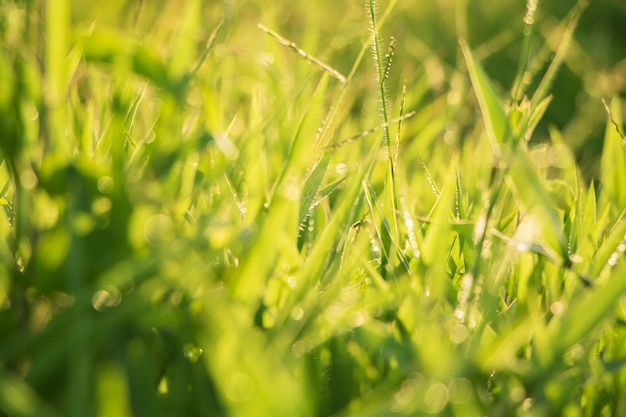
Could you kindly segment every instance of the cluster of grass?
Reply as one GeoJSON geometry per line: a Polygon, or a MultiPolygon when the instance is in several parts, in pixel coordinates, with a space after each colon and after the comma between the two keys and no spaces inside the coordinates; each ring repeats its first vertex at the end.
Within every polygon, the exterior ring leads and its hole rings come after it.
{"type": "Polygon", "coordinates": [[[601,155],[592,162],[567,137],[574,128],[593,133],[593,117],[579,122],[577,110],[563,130],[545,120],[558,96],[562,64],[582,77],[584,49],[574,38],[575,28],[592,6],[580,0],[559,20],[530,0],[510,27],[511,2],[487,2],[509,19],[500,35],[476,27],[482,10],[464,0],[440,2],[442,19],[411,29],[434,5],[384,3],[292,2],[205,5],[201,0],[110,3],[97,17],[97,4],[31,0],[0,3],[0,415],[15,416],[347,416],[424,415],[465,416],[626,415],[626,183],[623,89],[623,61],[603,67],[602,92],[615,97],[580,99],[581,106],[594,101],[603,123],[601,155]],[[516,65],[497,80],[489,69],[512,44],[516,65]],[[439,33],[442,51],[428,44],[431,30],[439,33]]]}

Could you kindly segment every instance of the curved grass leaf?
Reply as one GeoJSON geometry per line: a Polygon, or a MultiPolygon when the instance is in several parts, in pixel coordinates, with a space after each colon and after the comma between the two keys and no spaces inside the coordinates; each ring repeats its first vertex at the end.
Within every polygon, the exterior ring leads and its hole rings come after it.
{"type": "Polygon", "coordinates": [[[560,218],[546,186],[540,177],[536,169],[525,152],[519,149],[515,156],[508,172],[507,179],[513,186],[520,203],[528,213],[532,213],[534,223],[541,241],[535,243],[546,244],[544,248],[552,254],[551,258],[558,263],[569,264],[569,260],[566,240],[560,218]]]}
{"type": "Polygon", "coordinates": [[[621,117],[622,111],[622,102],[615,96],[611,103],[605,134],[603,151],[601,161],[601,182],[602,184],[601,195],[605,196],[619,209],[626,206],[626,153],[622,137],[619,130],[622,123],[621,117]]]}
{"type": "Polygon", "coordinates": [[[545,332],[538,341],[537,358],[542,371],[548,371],[551,367],[559,365],[559,357],[568,349],[585,337],[590,332],[597,328],[602,319],[609,315],[614,309],[617,302],[626,292],[626,263],[622,263],[611,275],[611,278],[602,285],[581,295],[569,305],[563,315],[555,318],[550,322],[545,332]]]}
{"type": "Polygon", "coordinates": [[[593,257],[589,273],[592,279],[598,277],[602,271],[609,263],[610,258],[618,249],[619,244],[626,239],[626,218],[623,217],[610,232],[609,234],[593,257]]]}
{"type": "Polygon", "coordinates": [[[481,66],[474,57],[467,43],[464,39],[460,39],[460,44],[466,63],[474,91],[476,95],[481,111],[488,138],[489,138],[494,154],[499,157],[501,152],[500,145],[509,141],[511,134],[511,128],[507,117],[499,98],[491,81],[481,66]]]}
{"type": "Polygon", "coordinates": [[[330,161],[331,152],[329,147],[328,150],[326,150],[309,175],[306,179],[303,186],[298,221],[300,228],[316,201],[316,195],[322,191],[320,188],[321,183],[324,177],[330,161]]]}
{"type": "Polygon", "coordinates": [[[39,398],[36,391],[26,382],[20,377],[14,376],[7,373],[0,369],[0,410],[4,412],[6,416],[25,417],[61,417],[39,398]]]}

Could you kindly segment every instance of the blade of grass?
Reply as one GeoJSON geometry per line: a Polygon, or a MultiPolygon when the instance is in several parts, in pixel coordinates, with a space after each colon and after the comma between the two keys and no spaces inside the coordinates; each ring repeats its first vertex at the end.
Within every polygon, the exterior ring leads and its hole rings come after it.
{"type": "Polygon", "coordinates": [[[611,279],[607,281],[602,285],[593,290],[589,290],[572,302],[563,315],[555,318],[549,323],[546,332],[537,337],[537,361],[539,366],[538,371],[539,377],[561,362],[558,359],[565,351],[578,342],[585,336],[598,327],[600,322],[613,311],[616,303],[626,291],[626,263],[622,263],[611,275],[611,279]]]}
{"type": "Polygon", "coordinates": [[[626,153],[620,127],[622,123],[621,117],[622,111],[621,101],[616,97],[612,100],[607,119],[608,117],[605,133],[603,151],[601,158],[601,198],[606,198],[614,204],[616,210],[626,206],[626,153]]]}
{"type": "Polygon", "coordinates": [[[538,0],[527,0],[526,5],[527,11],[523,20],[525,25],[523,34],[524,36],[520,53],[520,58],[512,90],[512,98],[517,101],[521,100],[524,93],[525,85],[528,85],[528,80],[525,80],[530,59],[531,49],[534,29],[534,25],[536,21],[535,15],[538,9],[540,1],[538,0]]]}
{"type": "Polygon", "coordinates": [[[23,378],[11,375],[0,369],[0,410],[3,410],[8,416],[25,417],[58,417],[62,415],[58,413],[40,399],[36,391],[23,380],[23,378]]]}
{"type": "MultiPolygon", "coordinates": [[[[383,44],[379,35],[380,29],[378,19],[378,14],[377,5],[375,0],[370,0],[367,9],[369,19],[372,51],[378,86],[378,92],[382,122],[384,126],[382,142],[386,149],[388,160],[385,194],[384,198],[386,210],[385,217],[385,221],[389,226],[393,235],[388,237],[389,244],[391,240],[399,240],[398,226],[396,217],[397,199],[397,193],[395,181],[395,170],[394,149],[391,143],[391,139],[389,125],[390,115],[388,100],[388,88],[387,83],[395,48],[395,40],[392,36],[386,56],[382,56],[383,44]]],[[[386,261],[393,263],[394,253],[387,251],[385,255],[382,267],[386,268],[386,261]]],[[[388,13],[392,8],[387,8],[388,13]]]]}
{"type": "Polygon", "coordinates": [[[278,34],[278,33],[272,30],[261,24],[257,24],[259,28],[276,39],[282,45],[287,47],[291,49],[296,53],[305,59],[315,64],[321,68],[332,76],[337,79],[344,85],[347,81],[346,77],[338,71],[322,61],[306,52],[298,47],[295,42],[292,42],[278,34]]]}
{"type": "Polygon", "coordinates": [[[382,255],[381,264],[381,269],[380,274],[386,278],[387,268],[389,264],[389,270],[392,270],[392,259],[391,255],[395,253],[399,258],[406,271],[410,274],[411,268],[394,235],[390,224],[381,207],[374,189],[366,184],[363,184],[365,198],[372,216],[376,233],[381,244],[382,255]]]}
{"type": "Polygon", "coordinates": [[[328,148],[316,164],[311,172],[307,177],[303,185],[298,224],[301,228],[312,207],[314,206],[318,192],[321,194],[320,186],[325,175],[330,161],[331,152],[328,148]]]}
{"type": "Polygon", "coordinates": [[[450,214],[454,207],[454,203],[456,176],[454,165],[454,160],[449,169],[449,173],[444,187],[438,197],[435,206],[432,211],[431,223],[428,228],[421,250],[421,258],[428,269],[426,287],[435,300],[439,300],[445,295],[446,291],[448,277],[445,271],[445,269],[450,251],[450,240],[452,237],[450,220],[450,214]]]}
{"type": "Polygon", "coordinates": [[[69,158],[73,150],[72,140],[56,140],[62,138],[67,122],[65,108],[60,104],[65,100],[67,91],[65,67],[64,62],[68,52],[70,14],[69,1],[62,0],[53,5],[45,4],[45,30],[46,36],[44,62],[45,101],[46,105],[44,112],[47,128],[44,132],[46,144],[48,151],[56,154],[60,158],[69,158]]]}
{"type": "Polygon", "coordinates": [[[552,259],[556,262],[561,262],[569,266],[570,262],[567,251],[567,246],[561,222],[547,189],[529,158],[523,151],[519,150],[516,154],[508,173],[507,179],[513,186],[520,202],[527,212],[533,213],[535,220],[539,222],[536,226],[540,229],[540,236],[547,246],[546,249],[553,253],[552,259]]]}
{"type": "Polygon", "coordinates": [[[613,254],[617,252],[620,244],[626,237],[626,207],[621,214],[620,219],[611,231],[593,257],[590,267],[589,274],[592,279],[594,279],[599,276],[603,269],[607,266],[612,266],[611,263],[616,264],[611,261],[613,254]]]}
{"type": "Polygon", "coordinates": [[[465,58],[470,77],[481,111],[486,129],[494,154],[497,158],[501,158],[501,145],[510,141],[511,130],[508,119],[498,96],[490,80],[480,65],[475,59],[467,43],[464,39],[460,39],[459,42],[465,58]]]}
{"type": "Polygon", "coordinates": [[[579,0],[577,4],[572,11],[571,15],[553,59],[550,64],[533,95],[530,102],[530,112],[526,113],[517,126],[513,136],[516,142],[527,135],[527,130],[530,123],[531,114],[544,100],[548,96],[557,73],[565,57],[582,13],[589,3],[589,0],[579,0]]]}
{"type": "Polygon", "coordinates": [[[168,65],[168,72],[169,76],[175,79],[181,79],[192,65],[196,58],[196,47],[197,43],[195,38],[197,29],[200,25],[201,8],[199,0],[185,1],[178,24],[178,28],[169,49],[176,55],[170,58],[168,65]]]}
{"type": "MultiPolygon", "coordinates": [[[[322,111],[324,104],[324,99],[328,85],[328,80],[327,76],[322,76],[310,101],[309,104],[305,110],[290,147],[288,155],[284,162],[278,177],[275,182],[269,201],[270,206],[277,188],[282,185],[283,181],[291,176],[298,176],[302,174],[298,172],[302,167],[307,165],[305,158],[315,157],[316,154],[311,152],[320,152],[320,148],[316,146],[315,136],[316,128],[320,122],[322,111]]],[[[308,210],[310,206],[305,209],[308,210]]]]}
{"type": "Polygon", "coordinates": [[[546,111],[552,100],[552,96],[547,96],[540,102],[537,105],[534,109],[530,110],[530,114],[524,137],[522,138],[525,142],[529,142],[535,129],[543,117],[546,111]]]}

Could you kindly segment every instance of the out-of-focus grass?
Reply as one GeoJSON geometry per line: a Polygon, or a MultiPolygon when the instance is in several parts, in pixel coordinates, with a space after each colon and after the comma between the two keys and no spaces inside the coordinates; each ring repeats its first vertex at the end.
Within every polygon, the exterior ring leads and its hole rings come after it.
{"type": "Polygon", "coordinates": [[[623,415],[625,290],[626,213],[624,136],[625,46],[618,38],[626,13],[619,1],[536,3],[443,1],[382,3],[300,2],[290,3],[173,1],[85,2],[0,2],[0,414],[10,416],[103,415],[335,416],[426,415],[623,415]]]}

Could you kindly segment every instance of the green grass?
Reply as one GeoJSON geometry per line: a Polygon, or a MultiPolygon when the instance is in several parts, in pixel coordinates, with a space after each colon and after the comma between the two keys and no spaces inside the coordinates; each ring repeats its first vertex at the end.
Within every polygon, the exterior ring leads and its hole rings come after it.
{"type": "Polygon", "coordinates": [[[605,416],[626,414],[626,189],[624,45],[613,40],[626,20],[626,11],[619,0],[544,3],[443,1],[437,2],[281,2],[121,1],[102,6],[68,0],[0,2],[0,416],[422,416],[605,416]]]}

